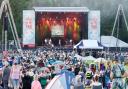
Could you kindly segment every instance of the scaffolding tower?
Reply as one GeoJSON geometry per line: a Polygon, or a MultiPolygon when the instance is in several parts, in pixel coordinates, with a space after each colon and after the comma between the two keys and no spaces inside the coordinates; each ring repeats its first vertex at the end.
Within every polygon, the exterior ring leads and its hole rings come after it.
{"type": "MultiPolygon", "coordinates": [[[[127,24],[126,16],[124,12],[123,6],[121,4],[118,7],[117,13],[115,18],[115,21],[114,21],[114,26],[113,26],[112,33],[111,33],[111,38],[114,35],[115,30],[116,30],[116,37],[117,37],[117,41],[116,41],[116,47],[118,47],[118,45],[119,43],[118,43],[118,38],[119,38],[119,30],[120,30],[121,20],[123,19],[126,26],[126,29],[128,31],[128,24],[127,24]],[[116,26],[117,26],[117,27],[116,26]],[[117,30],[116,29],[117,29],[117,30]]],[[[111,39],[110,39],[110,45],[111,45],[111,39]]],[[[110,51],[108,47],[108,51],[110,51]]],[[[121,50],[121,47],[120,50],[121,50]]]]}
{"type": "Polygon", "coordinates": [[[9,1],[10,0],[3,0],[1,4],[0,11],[0,20],[3,20],[3,25],[4,25],[6,26],[4,26],[3,26],[2,30],[2,44],[5,44],[3,45],[2,46],[2,51],[7,51],[8,50],[7,47],[7,35],[8,37],[7,31],[7,27],[5,27],[8,25],[8,21],[11,28],[12,33],[14,40],[14,41],[16,45],[17,50],[22,56],[23,54],[22,49],[20,43],[20,42],[17,31],[13,16],[11,8],[9,1]]]}

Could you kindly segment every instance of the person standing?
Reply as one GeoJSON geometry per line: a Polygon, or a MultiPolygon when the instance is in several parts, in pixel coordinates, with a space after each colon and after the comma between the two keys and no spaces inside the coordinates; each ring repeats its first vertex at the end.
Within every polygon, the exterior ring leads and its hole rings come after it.
{"type": "Polygon", "coordinates": [[[3,71],[3,78],[2,76],[3,85],[4,89],[8,89],[8,82],[10,75],[10,71],[9,64],[6,60],[6,62],[4,62],[4,66],[5,64],[3,71]]]}
{"type": "Polygon", "coordinates": [[[99,78],[97,74],[94,76],[94,81],[91,85],[92,88],[90,89],[103,89],[102,83],[98,82],[99,78]]]}
{"type": "Polygon", "coordinates": [[[74,87],[74,89],[84,89],[84,86],[81,80],[81,75],[77,75],[72,81],[72,83],[74,87]]]}
{"type": "Polygon", "coordinates": [[[0,58],[0,87],[2,84],[2,78],[3,66],[2,60],[0,58]]]}
{"type": "Polygon", "coordinates": [[[31,89],[42,89],[40,82],[38,80],[38,75],[34,75],[34,80],[31,85],[31,89]]]}
{"type": "Polygon", "coordinates": [[[25,71],[23,71],[22,82],[23,80],[23,89],[31,89],[31,85],[33,77],[32,77],[25,71]]]}
{"type": "Polygon", "coordinates": [[[3,68],[0,67],[0,87],[2,84],[2,76],[3,68]]]}
{"type": "Polygon", "coordinates": [[[61,39],[59,39],[59,45],[61,48],[61,39]]]}
{"type": "Polygon", "coordinates": [[[124,66],[120,64],[119,63],[118,61],[120,60],[116,59],[115,59],[115,65],[113,65],[112,70],[110,75],[113,82],[112,85],[112,89],[124,89],[124,85],[123,78],[125,73],[124,66]]]}
{"type": "Polygon", "coordinates": [[[20,74],[21,74],[20,70],[20,66],[16,63],[13,64],[15,65],[13,65],[10,73],[10,77],[11,77],[14,88],[15,89],[19,89],[20,81],[21,77],[20,74]]]}

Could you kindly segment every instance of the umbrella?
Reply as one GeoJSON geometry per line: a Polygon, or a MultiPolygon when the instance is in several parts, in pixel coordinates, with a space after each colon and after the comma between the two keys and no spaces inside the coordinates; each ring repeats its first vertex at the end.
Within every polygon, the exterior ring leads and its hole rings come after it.
{"type": "Polygon", "coordinates": [[[64,62],[60,61],[55,61],[52,65],[60,64],[64,64],[64,62]]]}
{"type": "Polygon", "coordinates": [[[84,58],[86,59],[84,60],[88,60],[87,61],[89,60],[94,61],[97,59],[92,56],[88,56],[84,58]]]}
{"type": "Polygon", "coordinates": [[[85,59],[85,63],[90,64],[91,63],[95,63],[93,62],[97,59],[91,56],[86,56],[88,57],[85,57],[84,61],[85,59]]]}
{"type": "Polygon", "coordinates": [[[94,61],[96,62],[100,63],[98,62],[103,62],[103,63],[107,62],[107,60],[103,58],[98,58],[94,61]]]}

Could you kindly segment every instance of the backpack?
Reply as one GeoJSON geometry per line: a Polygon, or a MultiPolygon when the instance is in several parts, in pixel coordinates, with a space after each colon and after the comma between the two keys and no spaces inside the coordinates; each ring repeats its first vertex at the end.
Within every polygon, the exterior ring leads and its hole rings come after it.
{"type": "Polygon", "coordinates": [[[124,75],[125,71],[124,68],[120,68],[122,67],[118,65],[118,66],[120,70],[122,75],[124,75]]]}
{"type": "Polygon", "coordinates": [[[114,77],[120,77],[124,74],[125,70],[123,68],[122,69],[120,65],[115,66],[113,67],[113,71],[114,77]],[[118,69],[117,70],[117,68],[118,68],[118,69]]]}

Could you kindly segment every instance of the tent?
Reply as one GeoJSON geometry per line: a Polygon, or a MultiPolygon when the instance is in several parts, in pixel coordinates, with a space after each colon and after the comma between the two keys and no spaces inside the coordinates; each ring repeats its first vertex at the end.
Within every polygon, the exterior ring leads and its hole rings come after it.
{"type": "Polygon", "coordinates": [[[81,40],[79,43],[74,46],[74,48],[81,49],[102,49],[104,48],[100,45],[99,44],[97,40],[81,40]]]}
{"type": "Polygon", "coordinates": [[[62,70],[62,73],[61,74],[54,77],[46,87],[45,89],[70,89],[71,82],[74,77],[75,77],[74,73],[71,72],[66,70],[62,70]]]}
{"type": "Polygon", "coordinates": [[[64,73],[63,75],[59,75],[54,77],[48,85],[47,85],[45,89],[67,89],[66,80],[64,73]]]}
{"type": "Polygon", "coordinates": [[[125,42],[113,36],[101,36],[101,44],[106,47],[125,47],[123,48],[127,47],[126,48],[128,47],[128,43],[125,42]]]}

